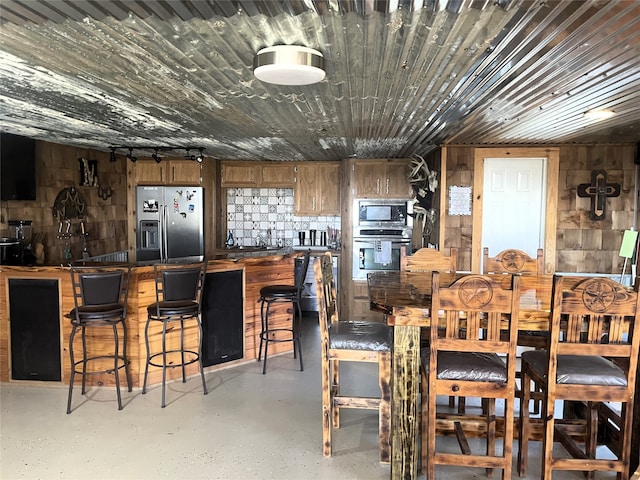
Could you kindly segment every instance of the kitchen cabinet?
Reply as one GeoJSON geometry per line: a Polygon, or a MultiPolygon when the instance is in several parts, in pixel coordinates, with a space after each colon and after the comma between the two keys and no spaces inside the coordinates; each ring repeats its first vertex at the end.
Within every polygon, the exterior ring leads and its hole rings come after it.
{"type": "Polygon", "coordinates": [[[140,160],[135,163],[135,172],[136,184],[141,185],[200,185],[201,179],[201,164],[197,162],[188,160],[163,160],[159,163],[154,161],[140,160]]]}
{"type": "Polygon", "coordinates": [[[352,177],[353,193],[356,198],[410,198],[412,194],[408,178],[408,160],[384,159],[382,160],[370,160],[354,161],[352,164],[352,177]]]}
{"type": "Polygon", "coordinates": [[[245,187],[249,188],[258,186],[258,181],[259,175],[257,163],[227,162],[223,162],[221,168],[221,187],[245,187]]]}
{"type": "Polygon", "coordinates": [[[272,187],[293,188],[295,178],[294,167],[294,163],[266,162],[223,162],[221,169],[221,187],[225,188],[230,187],[248,188],[255,187],[272,187]]]}
{"type": "Polygon", "coordinates": [[[313,162],[296,165],[296,182],[294,190],[294,197],[295,213],[299,215],[340,215],[340,163],[336,162],[327,163],[313,162]]]}
{"type": "Polygon", "coordinates": [[[295,167],[293,163],[283,163],[272,164],[270,163],[266,164],[262,163],[260,167],[261,172],[260,187],[278,187],[287,188],[285,187],[293,188],[295,180],[295,167]]]}

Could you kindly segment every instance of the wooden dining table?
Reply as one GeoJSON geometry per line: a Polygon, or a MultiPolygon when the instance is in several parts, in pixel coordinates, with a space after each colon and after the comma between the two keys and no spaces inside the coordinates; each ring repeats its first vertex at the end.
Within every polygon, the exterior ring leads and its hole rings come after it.
{"type": "MultiPolygon", "coordinates": [[[[419,458],[419,422],[420,348],[421,328],[430,326],[431,306],[431,272],[386,271],[371,273],[368,277],[368,291],[371,309],[385,314],[386,322],[394,328],[392,389],[391,480],[404,480],[418,478],[419,458]]],[[[519,330],[529,330],[548,331],[551,305],[552,274],[538,275],[522,275],[521,282],[520,312],[518,326],[519,330]]],[[[634,416],[631,473],[637,468],[640,445],[640,414],[634,416]]],[[[454,274],[440,273],[441,285],[447,285],[465,274],[454,274]]],[[[640,374],[636,383],[636,392],[640,392],[640,374]]],[[[640,413],[640,402],[636,402],[636,411],[640,413]]],[[[509,282],[509,275],[504,275],[505,282],[509,282]]],[[[577,281],[584,277],[573,277],[577,281]]]]}

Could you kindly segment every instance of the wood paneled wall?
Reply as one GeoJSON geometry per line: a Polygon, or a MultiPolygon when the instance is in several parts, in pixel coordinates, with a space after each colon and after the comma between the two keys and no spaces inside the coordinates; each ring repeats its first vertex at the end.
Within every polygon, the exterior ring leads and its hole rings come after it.
{"type": "MultiPolygon", "coordinates": [[[[59,223],[51,212],[57,195],[64,188],[76,186],[86,205],[86,213],[87,249],[90,255],[95,255],[127,249],[127,199],[126,158],[119,154],[116,162],[109,162],[110,153],[37,141],[36,146],[36,201],[4,201],[0,203],[0,236],[8,236],[8,220],[33,220],[33,234],[44,233],[45,263],[49,265],[64,263],[65,240],[57,238],[59,223]],[[80,167],[79,158],[97,161],[99,186],[111,188],[112,194],[108,199],[100,199],[98,187],[80,187],[80,167]]],[[[82,238],[77,220],[73,220],[72,231],[76,234],[68,241],[74,259],[82,258],[82,238]]]]}
{"type": "MultiPolygon", "coordinates": [[[[624,259],[618,255],[624,230],[633,226],[634,188],[635,176],[634,145],[578,145],[559,147],[559,172],[557,186],[558,205],[557,212],[547,213],[556,216],[556,251],[554,271],[617,274],[621,272],[624,259]],[[590,183],[592,170],[603,170],[607,172],[608,182],[621,184],[621,196],[607,199],[605,220],[595,221],[589,219],[590,199],[577,197],[578,184],[590,183]]],[[[458,270],[472,270],[473,216],[449,216],[446,189],[443,193],[444,205],[444,251],[453,246],[458,248],[458,270]]],[[[449,146],[443,148],[446,161],[446,181],[441,180],[438,188],[447,189],[450,185],[474,186],[474,159],[476,146],[449,146]]],[[[473,192],[473,198],[476,199],[477,192],[473,192]]],[[[528,149],[519,146],[519,151],[528,149]]]]}

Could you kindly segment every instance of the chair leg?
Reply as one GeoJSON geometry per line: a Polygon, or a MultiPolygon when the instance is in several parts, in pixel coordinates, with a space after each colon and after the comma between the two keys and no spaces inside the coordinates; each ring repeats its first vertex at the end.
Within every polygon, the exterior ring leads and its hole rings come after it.
{"type": "Polygon", "coordinates": [[[165,400],[166,376],[167,364],[166,337],[166,332],[167,322],[163,321],[162,339],[161,343],[162,353],[162,374],[161,397],[161,408],[165,408],[166,405],[165,400]]]}
{"type": "Polygon", "coordinates": [[[265,310],[265,303],[266,301],[263,297],[261,300],[260,312],[261,324],[260,338],[259,353],[257,359],[258,363],[262,358],[262,352],[263,344],[266,339],[265,334],[266,330],[265,313],[264,308],[265,310]]]}
{"type": "Polygon", "coordinates": [[[526,477],[528,465],[528,447],[530,432],[530,416],[529,412],[530,394],[530,389],[524,388],[524,385],[531,383],[529,376],[523,372],[522,377],[521,401],[520,405],[519,414],[520,423],[519,428],[519,446],[517,466],[519,476],[523,478],[526,477]]]}
{"type": "Polygon", "coordinates": [[[379,459],[381,463],[389,463],[391,458],[391,389],[390,385],[391,369],[391,352],[379,353],[379,371],[378,375],[379,379],[380,395],[381,393],[379,408],[379,459]]]}
{"type": "Polygon", "coordinates": [[[555,423],[554,419],[555,409],[555,398],[550,398],[546,397],[543,403],[544,421],[544,431],[541,464],[542,480],[552,480],[552,470],[554,435],[555,423]]]}
{"type": "Polygon", "coordinates": [[[301,329],[302,313],[301,306],[299,301],[293,301],[294,305],[294,312],[292,322],[293,348],[294,354],[294,358],[296,358],[296,344],[298,352],[300,364],[300,371],[304,371],[303,362],[302,352],[301,335],[301,329]],[[296,307],[298,313],[297,322],[295,314],[296,307]]]}
{"type": "Polygon", "coordinates": [[[86,375],[87,377],[86,370],[88,361],[87,360],[86,336],[86,330],[84,326],[81,326],[82,352],[82,383],[81,394],[85,395],[86,391],[86,375]]]}
{"type": "Polygon", "coordinates": [[[112,326],[114,338],[114,371],[116,390],[117,399],[118,405],[118,410],[122,410],[122,403],[120,387],[119,374],[119,360],[120,362],[119,353],[119,341],[117,329],[117,323],[114,323],[112,326]]]}
{"type": "Polygon", "coordinates": [[[144,337],[145,335],[146,357],[145,370],[144,374],[143,383],[142,394],[146,394],[146,389],[150,359],[150,347],[148,335],[149,325],[151,320],[148,317],[145,327],[144,337]]]}
{"type": "Polygon", "coordinates": [[[267,304],[265,314],[263,321],[263,324],[261,336],[261,346],[262,344],[262,338],[264,335],[264,354],[262,374],[266,374],[267,359],[268,355],[269,335],[269,317],[271,302],[267,301],[267,304]]]}
{"type": "Polygon", "coordinates": [[[332,361],[328,359],[328,354],[326,350],[327,346],[323,344],[321,372],[322,404],[322,418],[323,440],[323,455],[326,457],[330,457],[332,453],[332,395],[331,375],[330,370],[332,367],[332,361]]]}
{"type": "MultiPolygon", "coordinates": [[[[331,363],[330,375],[331,373],[330,383],[331,395],[340,396],[340,388],[339,384],[340,378],[340,362],[337,360],[329,360],[331,363]]],[[[331,419],[333,428],[340,428],[340,407],[333,405],[333,400],[331,403],[331,419]]]]}
{"type": "Polygon", "coordinates": [[[75,372],[75,358],[74,354],[73,345],[74,337],[76,332],[77,326],[74,324],[72,327],[70,335],[69,344],[70,366],[71,366],[70,375],[69,391],[68,395],[67,410],[67,414],[71,413],[72,394],[73,392],[75,372]]]}
{"type": "MultiPolygon", "coordinates": [[[[487,457],[495,457],[496,453],[495,439],[496,431],[495,401],[495,398],[481,399],[486,402],[486,426],[487,430],[486,447],[486,453],[487,457]]],[[[487,477],[493,477],[493,468],[486,468],[487,477]]]]}
{"type": "Polygon", "coordinates": [[[132,385],[130,373],[130,363],[127,356],[127,338],[128,338],[127,334],[126,321],[124,320],[121,322],[123,331],[123,353],[122,357],[123,357],[126,379],[127,380],[128,392],[132,392],[132,385]]]}
{"type": "Polygon", "coordinates": [[[196,317],[196,322],[197,320],[199,334],[198,353],[198,358],[201,378],[203,386],[203,394],[206,395],[208,394],[203,368],[202,357],[202,344],[203,334],[202,323],[200,317],[196,317]]]}

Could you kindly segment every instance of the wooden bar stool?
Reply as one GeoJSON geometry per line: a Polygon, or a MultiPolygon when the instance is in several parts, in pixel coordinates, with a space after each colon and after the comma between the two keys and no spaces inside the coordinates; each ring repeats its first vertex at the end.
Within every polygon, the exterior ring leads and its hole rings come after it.
{"type": "Polygon", "coordinates": [[[428,479],[435,479],[435,465],[451,465],[486,468],[489,475],[494,468],[501,468],[503,480],[511,480],[516,360],[516,342],[519,310],[520,276],[511,276],[510,283],[493,275],[466,275],[448,286],[440,285],[440,273],[432,272],[432,302],[431,311],[440,313],[431,317],[429,349],[422,359],[421,379],[422,421],[422,461],[428,479]],[[487,409],[481,416],[464,413],[455,414],[440,412],[436,400],[441,395],[482,398],[487,409]],[[457,437],[461,453],[446,452],[436,446],[436,436],[446,433],[457,437]],[[467,436],[484,437],[485,454],[474,453],[467,442],[467,436]],[[496,453],[497,420],[502,420],[504,432],[502,449],[496,453]],[[504,413],[498,416],[496,412],[496,399],[504,400],[504,413]],[[504,339],[501,332],[506,329],[509,338],[504,339]]]}
{"type": "Polygon", "coordinates": [[[321,343],[322,408],[323,428],[323,455],[329,458],[332,454],[332,429],[340,427],[340,412],[341,408],[372,409],[378,411],[379,425],[379,454],[380,462],[389,463],[391,458],[390,434],[391,428],[391,352],[393,344],[393,330],[384,323],[360,321],[347,321],[339,318],[333,265],[331,253],[327,252],[314,261],[314,272],[318,303],[321,343]],[[347,395],[341,390],[340,379],[340,365],[342,361],[355,362],[369,362],[378,364],[378,381],[381,394],[377,397],[347,395]]]}
{"type": "Polygon", "coordinates": [[[114,374],[118,406],[118,410],[123,409],[120,390],[119,369],[124,368],[129,393],[132,389],[127,354],[127,334],[126,323],[128,290],[130,266],[88,267],[71,266],[70,270],[74,300],[74,309],[65,316],[70,319],[72,326],[69,341],[69,353],[71,366],[67,407],[67,414],[71,413],[71,406],[75,375],[79,373],[82,377],[82,395],[86,392],[86,375],[114,374]],[[89,354],[89,349],[93,341],[87,342],[87,330],[98,330],[105,327],[111,327],[113,333],[114,349],[112,354],[89,354]],[[80,328],[82,340],[81,360],[75,361],[74,338],[80,328]],[[94,369],[88,370],[88,364],[97,365],[94,369]],[[122,331],[121,339],[118,333],[119,324],[122,331]]]}
{"type": "MultiPolygon", "coordinates": [[[[640,294],[614,281],[600,277],[577,279],[555,275],[553,281],[550,344],[546,351],[537,350],[524,352],[522,356],[522,373],[524,382],[533,381],[542,388],[544,396],[543,421],[544,425],[542,465],[543,480],[551,479],[553,470],[583,471],[592,479],[595,471],[614,471],[623,480],[629,479],[635,389],[640,343],[640,294]],[[571,416],[572,424],[566,426],[561,418],[556,418],[555,405],[558,400],[573,402],[585,408],[581,431],[575,424],[575,416],[571,416]],[[597,456],[598,430],[613,429],[616,442],[608,447],[615,457],[597,456]],[[554,452],[554,442],[562,443],[566,451],[564,455],[554,452]],[[620,414],[611,411],[609,403],[620,403],[620,414]],[[599,420],[603,415],[608,419],[601,424],[599,420]]],[[[521,477],[526,476],[528,464],[528,445],[531,429],[528,409],[520,409],[520,420],[518,468],[521,477]]],[[[523,389],[523,402],[528,401],[529,389],[523,389]]]]}

